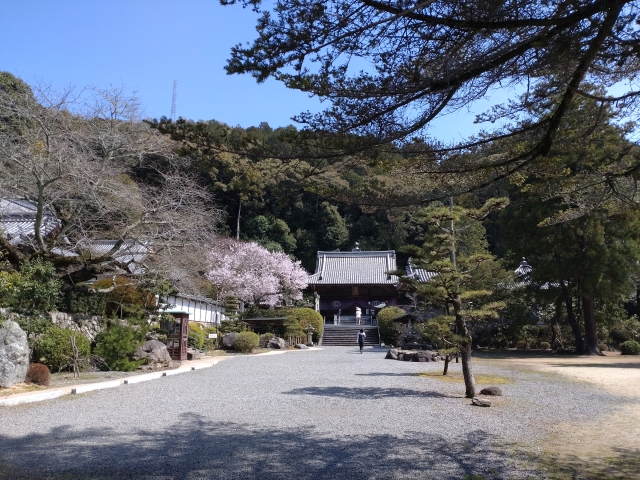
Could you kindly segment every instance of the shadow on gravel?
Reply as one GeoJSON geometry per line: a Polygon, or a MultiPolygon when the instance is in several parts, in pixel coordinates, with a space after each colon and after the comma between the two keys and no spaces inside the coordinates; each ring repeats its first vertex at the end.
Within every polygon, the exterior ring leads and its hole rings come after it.
{"type": "Polygon", "coordinates": [[[305,387],[291,390],[283,393],[290,395],[306,395],[325,396],[352,399],[371,399],[394,398],[408,397],[431,398],[460,398],[453,395],[447,395],[437,392],[428,392],[403,388],[387,388],[365,387],[352,388],[348,387],[305,387]]]}
{"type": "Polygon", "coordinates": [[[494,444],[494,438],[488,433],[476,431],[452,441],[426,433],[409,432],[402,437],[390,436],[331,438],[315,435],[313,429],[290,431],[282,429],[280,421],[274,420],[274,428],[267,430],[254,430],[242,425],[226,423],[212,423],[193,415],[184,415],[161,434],[141,429],[134,433],[125,435],[115,430],[92,430],[76,431],[68,427],[19,438],[0,437],[0,479],[64,478],[101,479],[233,479],[378,479],[419,478],[458,479],[467,477],[488,479],[541,478],[541,474],[531,467],[530,459],[513,446],[494,444]]]}

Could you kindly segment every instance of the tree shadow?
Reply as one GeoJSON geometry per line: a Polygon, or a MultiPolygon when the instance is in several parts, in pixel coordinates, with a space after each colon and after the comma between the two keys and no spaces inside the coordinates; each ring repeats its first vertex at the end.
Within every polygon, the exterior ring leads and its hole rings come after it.
{"type": "Polygon", "coordinates": [[[79,431],[67,426],[36,434],[15,438],[0,435],[0,479],[76,478],[104,480],[113,478],[178,479],[320,479],[459,478],[474,476],[478,478],[540,478],[540,472],[532,465],[530,457],[513,445],[498,444],[496,437],[482,430],[449,439],[426,432],[409,432],[401,437],[392,435],[346,437],[321,435],[312,429],[289,431],[279,426],[281,422],[274,419],[274,428],[255,429],[239,424],[210,422],[197,415],[185,414],[163,432],[140,429],[132,433],[124,433],[117,430],[92,429],[79,431]]]}
{"type": "Polygon", "coordinates": [[[372,399],[393,398],[397,397],[402,398],[412,397],[417,398],[463,398],[455,395],[448,395],[432,391],[423,391],[404,388],[355,387],[306,387],[298,388],[282,393],[290,395],[308,395],[332,397],[351,399],[372,399]]]}

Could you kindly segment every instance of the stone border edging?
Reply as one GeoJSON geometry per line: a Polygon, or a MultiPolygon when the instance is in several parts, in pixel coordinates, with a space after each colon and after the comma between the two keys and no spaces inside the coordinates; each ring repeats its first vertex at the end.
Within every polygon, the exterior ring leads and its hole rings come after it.
{"type": "Polygon", "coordinates": [[[139,383],[152,380],[158,379],[163,377],[211,367],[218,364],[220,360],[210,361],[187,367],[180,367],[176,369],[162,372],[155,372],[133,376],[121,379],[58,388],[37,392],[29,392],[20,394],[16,394],[0,400],[0,406],[14,406],[22,404],[31,403],[58,398],[65,395],[86,393],[92,391],[118,387],[122,385],[139,383]]]}

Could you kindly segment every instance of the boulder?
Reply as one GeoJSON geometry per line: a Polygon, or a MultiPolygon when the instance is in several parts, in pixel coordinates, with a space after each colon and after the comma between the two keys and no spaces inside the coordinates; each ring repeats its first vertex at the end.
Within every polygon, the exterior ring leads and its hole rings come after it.
{"type": "Polygon", "coordinates": [[[308,349],[307,345],[303,344],[296,344],[294,348],[299,349],[308,349]]]}
{"type": "Polygon", "coordinates": [[[472,405],[484,407],[490,407],[491,405],[491,401],[484,399],[479,398],[477,397],[473,397],[472,401],[472,405]]]}
{"type": "Polygon", "coordinates": [[[491,386],[493,387],[489,387],[483,388],[480,392],[480,394],[490,396],[502,396],[502,392],[500,388],[499,387],[491,386]]]}
{"type": "Polygon", "coordinates": [[[306,343],[307,348],[308,347],[312,347],[314,346],[312,342],[307,342],[309,343],[306,343]]]}
{"type": "Polygon", "coordinates": [[[224,334],[221,339],[221,344],[222,348],[227,349],[232,349],[233,347],[233,343],[235,339],[238,334],[235,332],[229,332],[231,333],[224,334]]]}
{"type": "Polygon", "coordinates": [[[417,354],[417,358],[419,362],[431,362],[432,360],[432,353],[428,351],[419,351],[417,354]]]}
{"type": "Polygon", "coordinates": [[[171,362],[171,358],[169,353],[165,344],[157,340],[147,340],[142,346],[138,348],[133,357],[134,360],[145,359],[146,364],[157,368],[170,366],[171,362]]]}
{"type": "Polygon", "coordinates": [[[267,346],[268,348],[279,349],[283,349],[287,348],[288,344],[287,343],[283,338],[277,337],[270,340],[267,346]]]}
{"type": "Polygon", "coordinates": [[[398,353],[397,349],[389,349],[389,350],[385,358],[388,359],[392,359],[397,360],[398,358],[398,353]]]}
{"type": "Polygon", "coordinates": [[[16,322],[9,320],[0,321],[0,387],[6,388],[25,381],[29,365],[29,347],[26,333],[20,327],[16,322]]]}

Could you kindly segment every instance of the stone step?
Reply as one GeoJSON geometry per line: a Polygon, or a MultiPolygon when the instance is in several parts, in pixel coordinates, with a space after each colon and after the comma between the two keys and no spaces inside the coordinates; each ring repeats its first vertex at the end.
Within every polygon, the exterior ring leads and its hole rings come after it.
{"type": "Polygon", "coordinates": [[[367,346],[379,345],[379,339],[377,327],[370,327],[364,326],[360,327],[352,326],[332,326],[325,325],[322,341],[322,346],[352,346],[357,345],[357,334],[361,327],[367,335],[364,344],[367,346]]]}

